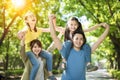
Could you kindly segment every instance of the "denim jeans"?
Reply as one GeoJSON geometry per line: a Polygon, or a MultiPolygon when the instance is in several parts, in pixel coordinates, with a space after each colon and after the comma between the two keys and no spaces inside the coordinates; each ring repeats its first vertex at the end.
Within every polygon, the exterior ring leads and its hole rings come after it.
{"type": "Polygon", "coordinates": [[[29,51],[28,50],[27,55],[28,57],[31,62],[32,66],[32,68],[30,74],[30,80],[35,80],[35,77],[39,68],[40,64],[35,56],[33,52],[29,51]]]}
{"type": "MultiPolygon", "coordinates": [[[[40,64],[37,59],[33,53],[34,52],[29,51],[28,50],[27,55],[30,60],[32,64],[32,69],[30,75],[30,80],[34,80],[37,72],[39,68],[40,64]]],[[[46,59],[47,67],[48,71],[52,71],[52,54],[44,50],[42,50],[40,54],[40,56],[46,59]]]]}
{"type": "Polygon", "coordinates": [[[42,57],[46,59],[47,69],[48,71],[52,71],[52,59],[53,61],[52,57],[53,58],[51,53],[45,50],[42,50],[41,54],[39,55],[42,57]]]}

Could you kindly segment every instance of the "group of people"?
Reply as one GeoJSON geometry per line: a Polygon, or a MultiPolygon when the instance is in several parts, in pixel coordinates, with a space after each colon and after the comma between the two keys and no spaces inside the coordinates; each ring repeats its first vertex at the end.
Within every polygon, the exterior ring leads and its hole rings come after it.
{"type": "Polygon", "coordinates": [[[38,38],[42,32],[50,32],[51,34],[51,36],[54,42],[55,43],[51,45],[55,47],[59,50],[59,51],[62,57],[62,63],[61,68],[64,69],[61,79],[62,80],[86,80],[85,76],[86,72],[86,65],[88,69],[90,68],[94,68],[96,71],[97,67],[96,66],[92,66],[91,61],[91,53],[96,50],[96,49],[105,38],[107,35],[109,31],[109,26],[105,23],[101,23],[94,26],[89,29],[85,30],[82,29],[82,26],[78,19],[76,17],[72,17],[67,21],[66,28],[60,27],[56,25],[56,16],[53,14],[49,15],[49,27],[51,28],[39,28],[36,26],[37,20],[36,16],[32,12],[28,12],[25,16],[25,21],[26,25],[23,29],[19,31],[17,36],[21,41],[21,50],[20,54],[24,64],[25,65],[25,69],[22,77],[21,80],[47,80],[45,79],[53,80],[57,80],[53,74],[52,73],[52,54],[49,52],[43,49],[42,50],[42,45],[40,40],[38,40],[38,38]],[[96,42],[91,47],[86,43],[87,41],[84,32],[89,32],[96,29],[101,26],[106,29],[105,30],[104,33],[100,36],[96,42]],[[61,42],[59,37],[56,35],[56,31],[57,31],[62,35],[64,35],[64,41],[63,43],[61,42]],[[48,74],[49,75],[46,75],[44,70],[46,70],[48,74]],[[47,69],[44,69],[45,67],[46,64],[47,69]]]}

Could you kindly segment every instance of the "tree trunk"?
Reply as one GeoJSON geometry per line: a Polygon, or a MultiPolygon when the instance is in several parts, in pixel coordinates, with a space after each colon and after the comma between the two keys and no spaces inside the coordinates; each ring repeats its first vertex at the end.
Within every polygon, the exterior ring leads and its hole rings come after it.
{"type": "Polygon", "coordinates": [[[6,52],[5,61],[6,59],[5,64],[5,70],[8,70],[9,56],[9,49],[10,45],[9,47],[10,42],[9,41],[9,36],[7,40],[8,40],[7,43],[8,41],[6,48],[7,49],[6,52]]]}
{"type": "Polygon", "coordinates": [[[115,52],[116,50],[117,60],[118,70],[120,70],[120,38],[118,38],[114,35],[117,33],[112,33],[111,35],[110,33],[110,38],[114,46],[115,52]]]}

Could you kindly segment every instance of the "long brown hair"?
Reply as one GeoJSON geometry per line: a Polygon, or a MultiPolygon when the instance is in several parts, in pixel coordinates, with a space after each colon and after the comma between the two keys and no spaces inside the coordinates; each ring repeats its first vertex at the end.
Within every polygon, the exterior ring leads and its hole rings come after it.
{"type": "MultiPolygon", "coordinates": [[[[64,41],[69,40],[71,40],[70,36],[68,35],[70,35],[70,31],[68,27],[68,22],[67,23],[64,35],[64,41]]],[[[68,21],[76,21],[78,24],[78,28],[75,30],[78,30],[83,31],[82,26],[78,19],[75,17],[71,17],[68,21]]]]}

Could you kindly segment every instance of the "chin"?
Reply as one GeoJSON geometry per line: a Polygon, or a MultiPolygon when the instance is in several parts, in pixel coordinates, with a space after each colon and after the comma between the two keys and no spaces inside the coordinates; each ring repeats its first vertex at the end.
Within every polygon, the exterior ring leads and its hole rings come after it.
{"type": "Polygon", "coordinates": [[[82,46],[77,46],[75,47],[80,49],[81,47],[82,46]]]}

